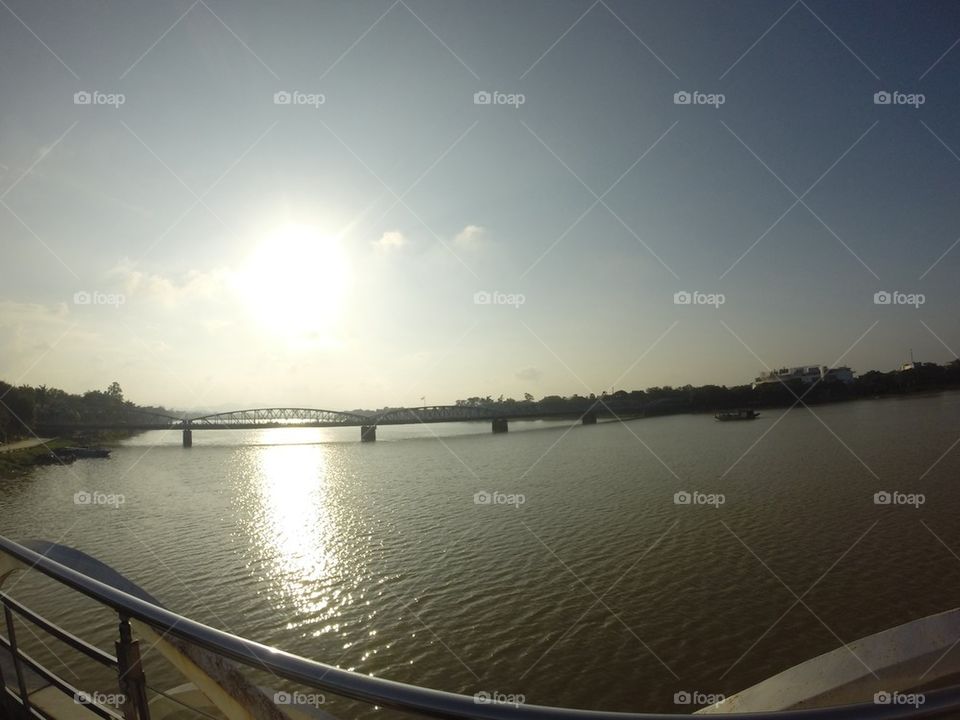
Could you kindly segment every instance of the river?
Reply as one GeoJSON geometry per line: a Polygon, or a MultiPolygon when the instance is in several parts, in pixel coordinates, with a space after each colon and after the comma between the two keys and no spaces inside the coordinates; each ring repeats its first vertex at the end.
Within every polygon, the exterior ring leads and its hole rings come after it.
{"type": "MultiPolygon", "coordinates": [[[[769,410],[752,422],[717,423],[708,415],[680,415],[583,426],[557,422],[512,422],[509,434],[493,435],[487,422],[379,428],[376,443],[360,443],[357,428],[195,432],[193,448],[181,448],[179,433],[148,432],[121,443],[108,460],[84,460],[67,467],[46,467],[0,486],[1,534],[16,540],[39,537],[77,547],[115,567],[177,612],[208,624],[327,663],[399,681],[470,694],[483,691],[522,695],[530,703],[625,711],[690,711],[673,700],[678,691],[731,694],[801,661],[869,633],[956,606],[960,581],[960,490],[960,447],[948,452],[960,435],[960,392],[932,396],[860,401],[805,409],[769,410]],[[876,504],[877,492],[888,492],[904,504],[876,504]]],[[[111,650],[115,619],[72,595],[50,593],[49,584],[29,574],[11,592],[73,631],[111,650]]],[[[26,636],[28,646],[70,681],[90,676],[76,655],[26,636]]],[[[148,650],[148,676],[160,688],[180,681],[148,650]]],[[[344,718],[353,712],[332,702],[328,710],[344,718]]]]}

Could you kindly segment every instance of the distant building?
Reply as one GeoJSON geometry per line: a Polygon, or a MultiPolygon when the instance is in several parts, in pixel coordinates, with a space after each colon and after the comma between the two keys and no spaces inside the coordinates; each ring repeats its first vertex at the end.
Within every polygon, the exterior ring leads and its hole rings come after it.
{"type": "Polygon", "coordinates": [[[785,367],[771,371],[762,373],[754,379],[753,388],[767,384],[773,384],[788,383],[794,381],[800,381],[808,385],[823,381],[828,382],[840,382],[846,384],[852,383],[854,378],[853,370],[845,366],[835,368],[819,365],[801,365],[803,366],[785,367]]]}
{"type": "Polygon", "coordinates": [[[936,363],[928,362],[923,362],[915,361],[911,360],[911,361],[902,363],[900,367],[900,372],[924,368],[925,367],[931,367],[936,366],[936,363]]]}
{"type": "Polygon", "coordinates": [[[824,376],[824,382],[840,382],[844,384],[851,384],[854,380],[854,373],[847,365],[835,368],[831,368],[827,370],[824,376]]]}
{"type": "Polygon", "coordinates": [[[910,351],[910,361],[902,363],[899,369],[900,372],[915,370],[936,366],[936,363],[915,361],[914,358],[912,348],[910,351]]]}

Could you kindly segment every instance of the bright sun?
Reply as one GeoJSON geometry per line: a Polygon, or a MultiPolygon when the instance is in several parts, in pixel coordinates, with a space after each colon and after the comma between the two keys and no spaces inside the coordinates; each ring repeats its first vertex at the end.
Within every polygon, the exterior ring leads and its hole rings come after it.
{"type": "Polygon", "coordinates": [[[253,314],[265,328],[289,339],[327,345],[336,343],[335,330],[341,318],[346,293],[350,285],[350,265],[339,238],[325,234],[314,227],[306,225],[285,225],[269,235],[254,250],[242,275],[241,290],[253,314]]]}

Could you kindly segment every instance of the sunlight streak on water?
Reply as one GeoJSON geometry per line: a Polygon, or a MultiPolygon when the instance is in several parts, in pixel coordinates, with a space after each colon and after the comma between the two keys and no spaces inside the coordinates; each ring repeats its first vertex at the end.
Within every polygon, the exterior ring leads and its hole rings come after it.
{"type": "Polygon", "coordinates": [[[288,598],[303,612],[312,614],[320,611],[330,603],[328,597],[311,598],[310,588],[328,578],[337,565],[335,517],[328,507],[329,481],[324,446],[273,446],[262,450],[256,457],[259,467],[258,501],[261,509],[261,529],[255,536],[257,542],[263,546],[264,554],[273,557],[276,576],[281,578],[288,598]]]}
{"type": "Polygon", "coordinates": [[[329,445],[281,445],[276,435],[285,432],[279,428],[258,432],[257,447],[245,450],[237,468],[242,492],[234,499],[240,506],[239,516],[245,527],[240,534],[244,542],[249,544],[250,562],[259,568],[263,581],[263,588],[277,612],[287,620],[285,626],[290,630],[320,624],[317,634],[340,631],[340,623],[336,622],[343,607],[356,599],[340,588],[337,578],[342,571],[342,546],[336,539],[346,534],[343,524],[345,513],[335,500],[338,473],[330,466],[328,457],[336,451],[329,445]]]}

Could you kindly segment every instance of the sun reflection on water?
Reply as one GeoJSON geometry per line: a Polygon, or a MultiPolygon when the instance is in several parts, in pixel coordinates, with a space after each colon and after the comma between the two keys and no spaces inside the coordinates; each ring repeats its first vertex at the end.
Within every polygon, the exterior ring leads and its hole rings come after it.
{"type": "Polygon", "coordinates": [[[291,627],[297,627],[304,618],[329,618],[342,601],[339,590],[332,586],[340,563],[336,541],[338,517],[334,504],[336,478],[328,464],[328,449],[323,445],[270,445],[272,432],[283,431],[265,431],[260,438],[267,446],[258,448],[256,456],[256,474],[251,490],[256,494],[257,520],[256,542],[263,556],[272,566],[272,584],[284,597],[284,604],[296,608],[298,618],[291,618],[291,627]]]}
{"type": "Polygon", "coordinates": [[[257,587],[264,639],[292,651],[332,660],[328,655],[342,656],[343,666],[376,669],[378,654],[390,648],[394,639],[375,632],[384,600],[384,584],[394,581],[399,574],[387,571],[378,558],[383,550],[376,528],[382,510],[371,497],[369,486],[360,482],[352,471],[351,446],[325,441],[315,429],[276,428],[257,432],[235,457],[240,491],[235,497],[239,534],[247,549],[247,561],[257,587]]]}

